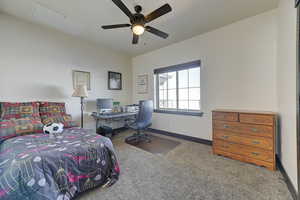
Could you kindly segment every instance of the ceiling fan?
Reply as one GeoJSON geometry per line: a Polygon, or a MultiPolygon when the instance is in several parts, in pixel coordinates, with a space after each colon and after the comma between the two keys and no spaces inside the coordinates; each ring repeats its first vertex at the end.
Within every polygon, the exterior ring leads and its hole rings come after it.
{"type": "Polygon", "coordinates": [[[172,11],[171,5],[167,4],[166,4],[157,9],[151,13],[145,16],[141,14],[142,8],[140,5],[135,6],[134,8],[136,13],[135,14],[131,13],[131,12],[121,0],[112,0],[129,18],[131,24],[126,24],[106,25],[101,27],[104,29],[111,29],[120,28],[131,27],[133,33],[133,37],[132,44],[137,44],[139,39],[139,36],[143,34],[145,30],[160,37],[165,39],[169,36],[168,34],[150,26],[146,26],[146,23],[148,23],[172,11]]]}

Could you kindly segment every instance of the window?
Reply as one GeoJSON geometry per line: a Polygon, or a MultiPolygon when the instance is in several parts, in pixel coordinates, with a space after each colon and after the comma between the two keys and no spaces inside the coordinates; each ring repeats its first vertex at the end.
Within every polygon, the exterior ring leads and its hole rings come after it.
{"type": "Polygon", "coordinates": [[[196,115],[201,115],[201,98],[200,75],[201,71],[200,67],[201,63],[200,61],[195,61],[187,63],[158,69],[154,69],[155,78],[156,86],[155,84],[156,92],[156,112],[171,113],[179,114],[196,115]]]}

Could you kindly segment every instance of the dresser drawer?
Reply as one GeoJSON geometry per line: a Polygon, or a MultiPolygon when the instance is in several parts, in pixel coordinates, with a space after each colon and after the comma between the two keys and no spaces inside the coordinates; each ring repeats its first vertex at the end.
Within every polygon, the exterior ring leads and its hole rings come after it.
{"type": "Polygon", "coordinates": [[[238,144],[227,142],[219,140],[214,140],[214,148],[219,149],[219,150],[232,153],[245,156],[251,158],[264,161],[267,162],[273,162],[274,160],[273,153],[272,151],[268,151],[257,148],[252,147],[238,144]]]}
{"type": "Polygon", "coordinates": [[[244,136],[237,133],[233,133],[225,131],[219,130],[214,130],[213,140],[222,140],[239,144],[246,145],[254,147],[261,148],[267,150],[273,150],[273,139],[271,138],[262,137],[252,136],[244,136]]]}
{"type": "Polygon", "coordinates": [[[270,125],[274,125],[274,116],[272,115],[267,115],[244,113],[240,113],[239,117],[240,121],[240,122],[245,123],[255,124],[270,125]]]}
{"type": "Polygon", "coordinates": [[[220,150],[220,149],[215,148],[214,150],[214,154],[220,155],[231,158],[232,159],[239,160],[243,162],[253,163],[254,164],[259,166],[263,166],[270,170],[275,171],[276,169],[276,163],[274,162],[267,162],[260,160],[255,159],[243,156],[243,155],[236,154],[220,150]]]}
{"type": "Polygon", "coordinates": [[[236,121],[237,123],[238,119],[238,113],[226,112],[213,112],[212,115],[213,120],[231,121],[236,121]]]}
{"type": "Polygon", "coordinates": [[[252,136],[268,137],[273,138],[273,127],[270,126],[249,124],[245,124],[237,122],[233,122],[217,121],[213,121],[213,129],[221,130],[238,133],[242,134],[245,136],[249,135],[252,136]]]}

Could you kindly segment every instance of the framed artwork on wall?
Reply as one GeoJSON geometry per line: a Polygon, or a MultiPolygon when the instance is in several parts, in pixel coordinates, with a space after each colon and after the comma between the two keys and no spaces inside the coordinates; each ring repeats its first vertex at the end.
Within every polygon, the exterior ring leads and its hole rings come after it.
{"type": "Polygon", "coordinates": [[[108,89],[111,90],[122,90],[122,75],[121,73],[109,71],[108,74],[108,89]]]}
{"type": "Polygon", "coordinates": [[[75,70],[73,70],[73,88],[75,89],[80,85],[86,85],[87,89],[87,90],[91,90],[90,76],[90,72],[81,71],[75,70]]]}
{"type": "Polygon", "coordinates": [[[148,93],[148,75],[138,75],[137,78],[137,90],[138,94],[144,94],[148,93]]]}

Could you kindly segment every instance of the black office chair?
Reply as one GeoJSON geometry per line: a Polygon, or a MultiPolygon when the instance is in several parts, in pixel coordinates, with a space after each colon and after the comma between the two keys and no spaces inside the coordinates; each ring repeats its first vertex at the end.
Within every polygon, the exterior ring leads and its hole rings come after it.
{"type": "Polygon", "coordinates": [[[128,125],[128,127],[134,130],[136,130],[136,133],[131,136],[128,137],[124,140],[128,143],[136,143],[144,141],[149,142],[151,142],[151,140],[147,134],[146,133],[142,133],[142,131],[148,129],[152,124],[153,103],[153,101],[151,100],[145,100],[139,102],[139,112],[137,117],[134,123],[128,125]]]}

